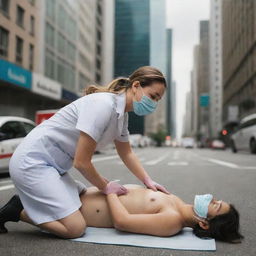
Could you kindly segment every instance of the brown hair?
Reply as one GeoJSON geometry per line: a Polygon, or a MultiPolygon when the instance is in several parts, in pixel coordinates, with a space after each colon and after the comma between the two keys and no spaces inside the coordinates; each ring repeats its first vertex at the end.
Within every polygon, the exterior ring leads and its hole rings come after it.
{"type": "Polygon", "coordinates": [[[153,67],[149,66],[143,66],[134,71],[129,77],[121,77],[116,79],[111,82],[106,86],[101,86],[91,85],[87,88],[84,91],[86,95],[99,92],[108,92],[112,93],[119,94],[126,91],[132,86],[133,82],[138,81],[139,81],[141,86],[144,87],[149,86],[154,82],[158,82],[163,83],[166,88],[167,86],[166,81],[162,73],[157,69],[153,67]]]}

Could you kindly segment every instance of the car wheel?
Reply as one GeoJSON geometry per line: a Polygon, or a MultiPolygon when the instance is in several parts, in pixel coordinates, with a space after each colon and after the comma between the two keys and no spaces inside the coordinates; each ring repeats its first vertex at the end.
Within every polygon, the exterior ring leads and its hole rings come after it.
{"type": "Polygon", "coordinates": [[[231,143],[231,148],[233,153],[237,153],[237,148],[236,148],[234,140],[232,140],[231,143]]]}
{"type": "Polygon", "coordinates": [[[256,154],[256,140],[254,139],[253,138],[250,142],[250,151],[252,154],[256,154]]]}

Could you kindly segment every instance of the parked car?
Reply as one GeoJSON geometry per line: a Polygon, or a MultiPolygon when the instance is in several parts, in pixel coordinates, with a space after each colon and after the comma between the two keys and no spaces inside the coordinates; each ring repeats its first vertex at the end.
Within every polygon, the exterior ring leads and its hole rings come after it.
{"type": "Polygon", "coordinates": [[[211,144],[211,148],[214,149],[220,149],[224,150],[225,148],[225,143],[222,141],[217,139],[213,139],[215,140],[212,140],[211,144]]]}
{"type": "Polygon", "coordinates": [[[183,139],[182,137],[181,145],[186,148],[194,148],[195,145],[195,141],[193,137],[184,137],[183,139]]]}
{"type": "Polygon", "coordinates": [[[12,155],[16,148],[27,134],[36,126],[34,122],[28,119],[20,117],[10,116],[0,116],[0,172],[3,172],[8,171],[9,162],[12,155]]]}
{"type": "Polygon", "coordinates": [[[233,152],[235,153],[239,150],[249,150],[252,154],[256,154],[256,113],[248,116],[242,119],[237,129],[231,136],[231,147],[233,152]]]}

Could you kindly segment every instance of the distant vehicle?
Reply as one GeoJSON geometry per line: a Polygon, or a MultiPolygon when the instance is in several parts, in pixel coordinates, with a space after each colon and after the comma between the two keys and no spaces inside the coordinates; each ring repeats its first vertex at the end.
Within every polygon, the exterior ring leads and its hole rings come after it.
{"type": "Polygon", "coordinates": [[[183,139],[182,137],[181,145],[185,148],[194,148],[195,144],[195,141],[193,137],[184,137],[183,139]]]}
{"type": "Polygon", "coordinates": [[[40,110],[36,112],[35,116],[36,124],[38,125],[43,122],[43,121],[48,119],[56,113],[59,109],[50,109],[48,110],[40,110]]]}
{"type": "Polygon", "coordinates": [[[248,116],[242,119],[237,129],[231,136],[231,148],[234,153],[235,153],[239,150],[249,150],[252,154],[256,154],[256,113],[248,116]]]}
{"type": "Polygon", "coordinates": [[[131,147],[135,147],[133,148],[139,147],[140,143],[140,140],[142,136],[141,134],[130,134],[129,136],[129,140],[131,147]]]}
{"type": "Polygon", "coordinates": [[[20,117],[10,116],[0,116],[0,172],[4,172],[4,171],[8,170],[9,162],[12,155],[16,148],[27,134],[37,125],[32,121],[28,119],[20,117]]]}
{"type": "Polygon", "coordinates": [[[220,149],[224,150],[225,149],[225,145],[223,141],[217,139],[213,139],[215,140],[212,140],[211,144],[211,148],[214,149],[220,149]]]}
{"type": "Polygon", "coordinates": [[[135,148],[138,147],[146,147],[151,145],[151,140],[148,136],[144,136],[140,134],[130,134],[129,137],[129,141],[131,146],[135,148]]]}

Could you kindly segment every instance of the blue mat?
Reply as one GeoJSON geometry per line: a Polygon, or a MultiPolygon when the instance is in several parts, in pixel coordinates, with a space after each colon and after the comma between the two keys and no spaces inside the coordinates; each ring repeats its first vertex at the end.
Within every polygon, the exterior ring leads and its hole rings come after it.
{"type": "Polygon", "coordinates": [[[178,234],[174,236],[170,237],[159,237],[147,235],[138,234],[122,232],[116,230],[112,228],[97,228],[87,227],[86,233],[82,238],[72,239],[72,241],[79,242],[95,243],[100,244],[123,245],[154,248],[185,250],[211,251],[216,251],[216,245],[214,239],[201,239],[195,236],[192,232],[192,228],[185,228],[178,234]]]}

